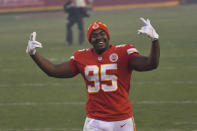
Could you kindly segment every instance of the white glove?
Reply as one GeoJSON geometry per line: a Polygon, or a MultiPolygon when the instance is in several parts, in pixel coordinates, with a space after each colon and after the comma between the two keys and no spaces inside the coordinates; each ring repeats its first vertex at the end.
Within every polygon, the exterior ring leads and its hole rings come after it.
{"type": "Polygon", "coordinates": [[[34,33],[31,33],[30,38],[28,42],[28,45],[26,49],[26,53],[30,55],[35,55],[37,46],[38,48],[42,48],[42,44],[40,42],[36,41],[36,32],[32,32],[34,33]]]}
{"type": "Polygon", "coordinates": [[[146,25],[140,28],[142,29],[138,30],[138,34],[146,34],[152,41],[160,39],[159,38],[159,36],[155,30],[150,23],[150,20],[149,19],[145,20],[144,18],[140,18],[140,20],[146,25]]]}

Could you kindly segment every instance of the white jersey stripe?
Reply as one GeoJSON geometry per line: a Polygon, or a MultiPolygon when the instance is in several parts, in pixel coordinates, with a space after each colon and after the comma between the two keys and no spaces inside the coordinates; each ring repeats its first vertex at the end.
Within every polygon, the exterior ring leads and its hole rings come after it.
{"type": "Polygon", "coordinates": [[[128,55],[134,53],[138,52],[136,48],[129,48],[131,49],[127,49],[127,51],[128,55]]]}

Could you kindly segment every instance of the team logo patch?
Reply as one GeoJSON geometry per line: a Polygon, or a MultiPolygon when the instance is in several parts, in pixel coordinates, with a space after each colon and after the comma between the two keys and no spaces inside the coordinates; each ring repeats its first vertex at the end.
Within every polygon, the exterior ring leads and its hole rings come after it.
{"type": "Polygon", "coordinates": [[[114,53],[110,55],[109,60],[112,62],[116,62],[118,59],[118,55],[115,53],[114,53]]]}
{"type": "Polygon", "coordinates": [[[94,30],[99,28],[99,25],[98,24],[94,24],[92,27],[94,30]]]}

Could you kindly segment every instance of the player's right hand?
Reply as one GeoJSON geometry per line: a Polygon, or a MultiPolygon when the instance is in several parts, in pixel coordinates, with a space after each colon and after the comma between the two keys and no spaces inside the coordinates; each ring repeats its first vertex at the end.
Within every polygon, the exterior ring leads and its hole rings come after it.
{"type": "Polygon", "coordinates": [[[36,48],[42,48],[42,44],[40,42],[36,41],[36,32],[32,32],[34,33],[31,33],[30,38],[28,42],[27,48],[26,49],[26,53],[30,55],[35,55],[36,51],[36,48]]]}
{"type": "Polygon", "coordinates": [[[140,20],[146,25],[140,28],[142,29],[138,30],[138,34],[146,34],[152,41],[160,39],[159,38],[159,36],[151,24],[149,19],[145,20],[144,18],[140,18],[140,20]]]}

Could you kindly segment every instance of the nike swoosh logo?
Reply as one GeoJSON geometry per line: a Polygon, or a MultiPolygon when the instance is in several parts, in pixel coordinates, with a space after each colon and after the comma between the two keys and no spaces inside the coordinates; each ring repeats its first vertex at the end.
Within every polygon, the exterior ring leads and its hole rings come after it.
{"type": "Polygon", "coordinates": [[[126,123],[122,125],[119,126],[122,128],[126,125],[126,123]]]}

